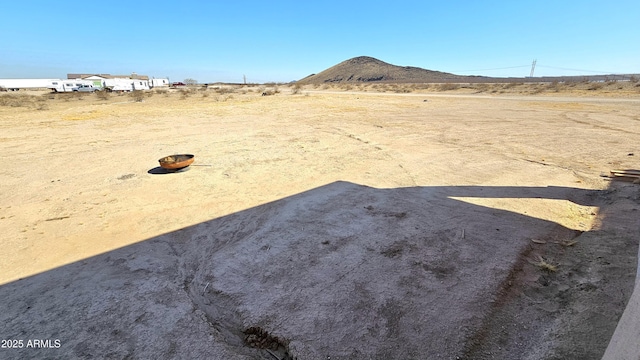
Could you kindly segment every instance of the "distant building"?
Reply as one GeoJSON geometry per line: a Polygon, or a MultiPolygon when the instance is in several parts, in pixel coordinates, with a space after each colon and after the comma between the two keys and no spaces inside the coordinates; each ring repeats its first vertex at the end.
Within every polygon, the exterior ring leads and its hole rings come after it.
{"type": "Polygon", "coordinates": [[[103,79],[126,78],[138,80],[149,80],[149,76],[145,75],[140,75],[133,73],[130,75],[121,75],[99,74],[83,74],[69,73],[67,75],[67,79],[83,79],[95,76],[103,79]]]}
{"type": "Polygon", "coordinates": [[[158,79],[154,78],[150,80],[148,75],[140,75],[133,73],[129,75],[93,74],[70,73],[66,75],[68,79],[78,79],[92,81],[94,86],[103,88],[114,91],[122,91],[145,90],[155,87],[169,86],[169,80],[162,78],[158,79]]]}

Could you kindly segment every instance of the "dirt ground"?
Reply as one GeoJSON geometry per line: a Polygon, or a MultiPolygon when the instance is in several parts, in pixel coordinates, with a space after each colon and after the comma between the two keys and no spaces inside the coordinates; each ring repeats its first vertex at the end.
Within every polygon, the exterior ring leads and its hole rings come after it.
{"type": "Polygon", "coordinates": [[[558,93],[545,95],[446,93],[379,93],[369,91],[304,88],[297,94],[283,86],[273,96],[261,96],[265,88],[157,92],[140,100],[126,94],[103,96],[19,92],[0,109],[0,149],[6,164],[0,171],[0,307],[0,358],[66,358],[359,359],[597,359],[602,356],[635,283],[638,250],[640,185],[603,178],[611,169],[640,169],[640,95],[601,97],[558,93]],[[158,167],[158,158],[183,152],[196,155],[188,171],[168,174],[158,167]]]}

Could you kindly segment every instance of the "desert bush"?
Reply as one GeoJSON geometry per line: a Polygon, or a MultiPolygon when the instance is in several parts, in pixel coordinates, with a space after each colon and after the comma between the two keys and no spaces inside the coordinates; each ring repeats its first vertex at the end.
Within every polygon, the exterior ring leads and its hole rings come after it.
{"type": "Polygon", "coordinates": [[[40,96],[42,97],[38,97],[35,102],[35,106],[36,110],[40,110],[40,111],[49,109],[49,105],[47,99],[47,98],[40,96]]]}
{"type": "Polygon", "coordinates": [[[144,100],[145,94],[143,91],[139,90],[135,90],[131,92],[130,91],[129,95],[133,100],[137,102],[141,102],[144,100]]]}
{"type": "Polygon", "coordinates": [[[605,86],[603,83],[599,82],[593,82],[595,83],[590,83],[588,87],[587,86],[587,90],[597,90],[601,89],[605,86]]]}
{"type": "Polygon", "coordinates": [[[84,93],[78,92],[71,92],[69,95],[69,97],[74,99],[81,100],[84,98],[84,93]]]}
{"type": "Polygon", "coordinates": [[[107,100],[110,98],[110,94],[108,91],[104,90],[100,91],[95,92],[96,97],[101,100],[107,100]]]}
{"type": "Polygon", "coordinates": [[[24,103],[25,103],[23,98],[21,97],[11,96],[13,95],[3,94],[5,95],[0,96],[0,106],[18,107],[25,106],[24,103]]]}
{"type": "Polygon", "coordinates": [[[293,95],[300,94],[302,89],[302,86],[299,84],[297,83],[293,85],[291,92],[293,95]]]}
{"type": "Polygon", "coordinates": [[[219,87],[214,90],[219,94],[230,94],[235,92],[235,89],[230,87],[219,87]]]}
{"type": "Polygon", "coordinates": [[[475,88],[479,93],[488,91],[490,88],[490,86],[488,84],[484,83],[480,83],[475,86],[475,88]]]}
{"type": "Polygon", "coordinates": [[[184,100],[186,99],[195,93],[195,90],[193,89],[186,89],[182,88],[184,89],[180,89],[180,99],[184,100]]]}
{"type": "Polygon", "coordinates": [[[460,88],[460,85],[455,83],[444,83],[439,85],[438,84],[437,90],[440,91],[447,91],[456,90],[460,88]]]}
{"type": "Polygon", "coordinates": [[[555,80],[551,83],[550,82],[547,86],[547,89],[555,92],[559,92],[561,88],[561,86],[557,80],[555,80]]]}
{"type": "Polygon", "coordinates": [[[640,82],[639,81],[639,78],[633,75],[630,78],[630,82],[635,84],[636,83],[640,82]]]}
{"type": "Polygon", "coordinates": [[[395,93],[411,93],[412,91],[412,89],[408,87],[402,86],[398,86],[400,87],[396,87],[394,90],[395,93]]]}
{"type": "Polygon", "coordinates": [[[192,78],[188,78],[183,80],[183,83],[189,86],[190,85],[197,85],[198,83],[198,81],[192,78]]]}
{"type": "Polygon", "coordinates": [[[23,107],[35,109],[40,110],[45,110],[49,108],[46,97],[41,96],[27,95],[14,95],[4,94],[0,96],[0,106],[15,107],[23,107]]]}
{"type": "Polygon", "coordinates": [[[545,91],[545,87],[541,84],[534,84],[531,88],[530,90],[530,94],[539,94],[544,92],[545,91]]]}

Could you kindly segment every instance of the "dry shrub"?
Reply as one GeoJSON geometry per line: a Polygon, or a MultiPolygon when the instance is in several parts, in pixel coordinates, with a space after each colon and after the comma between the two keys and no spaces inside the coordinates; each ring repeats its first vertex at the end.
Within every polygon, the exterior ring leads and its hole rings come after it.
{"type": "Polygon", "coordinates": [[[412,89],[408,87],[402,86],[397,86],[394,90],[394,92],[399,93],[411,93],[412,91],[412,89]]]}
{"type": "Polygon", "coordinates": [[[547,89],[551,91],[558,92],[559,92],[561,88],[561,84],[556,80],[553,81],[553,82],[547,85],[547,89]]]}
{"type": "Polygon", "coordinates": [[[484,83],[480,83],[475,86],[475,90],[476,89],[478,93],[480,93],[484,92],[489,91],[490,87],[488,84],[484,83]]]}
{"type": "Polygon", "coordinates": [[[456,83],[441,83],[443,84],[439,84],[437,88],[438,91],[447,91],[456,90],[460,88],[460,85],[456,83]]]}
{"type": "Polygon", "coordinates": [[[110,98],[110,94],[108,91],[104,90],[100,91],[96,91],[95,94],[98,99],[103,100],[107,100],[110,98]]]}
{"type": "Polygon", "coordinates": [[[587,90],[598,90],[602,89],[605,85],[603,83],[599,82],[593,82],[595,83],[590,83],[588,87],[587,86],[587,90]]]}
{"type": "Polygon", "coordinates": [[[530,93],[531,94],[539,94],[545,91],[545,87],[540,84],[536,84],[534,85],[533,85],[531,90],[530,93]]]}
{"type": "Polygon", "coordinates": [[[214,90],[219,94],[230,94],[235,92],[235,89],[230,87],[219,87],[214,90]]]}
{"type": "Polygon", "coordinates": [[[130,91],[129,96],[136,102],[141,102],[144,100],[145,94],[143,91],[139,90],[135,90],[131,92],[130,91]]]}
{"type": "Polygon", "coordinates": [[[180,95],[180,99],[184,100],[186,99],[195,93],[195,90],[186,88],[187,89],[182,89],[179,91],[181,96],[180,95]]]}
{"type": "Polygon", "coordinates": [[[47,98],[42,96],[28,95],[14,95],[4,94],[0,96],[0,106],[15,107],[22,107],[34,109],[39,110],[46,110],[50,107],[47,102],[47,98]]]}
{"type": "Polygon", "coordinates": [[[291,91],[292,95],[300,94],[302,90],[302,85],[301,85],[297,83],[295,84],[294,84],[291,91]]]}
{"type": "Polygon", "coordinates": [[[518,84],[514,82],[510,82],[508,83],[503,87],[506,89],[511,89],[517,86],[518,84]]]}
{"type": "Polygon", "coordinates": [[[40,96],[39,98],[38,96],[35,102],[35,109],[40,111],[49,109],[49,105],[48,100],[46,97],[40,96]]]}

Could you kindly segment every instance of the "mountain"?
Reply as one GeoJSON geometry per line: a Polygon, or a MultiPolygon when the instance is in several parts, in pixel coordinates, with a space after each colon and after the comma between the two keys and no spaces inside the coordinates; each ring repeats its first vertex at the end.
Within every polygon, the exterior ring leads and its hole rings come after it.
{"type": "Polygon", "coordinates": [[[469,81],[467,76],[461,76],[449,73],[442,72],[407,66],[396,66],[371,57],[363,56],[359,56],[342,62],[319,73],[311,75],[297,81],[301,84],[342,83],[381,82],[406,83],[442,82],[463,81],[469,81]]]}

